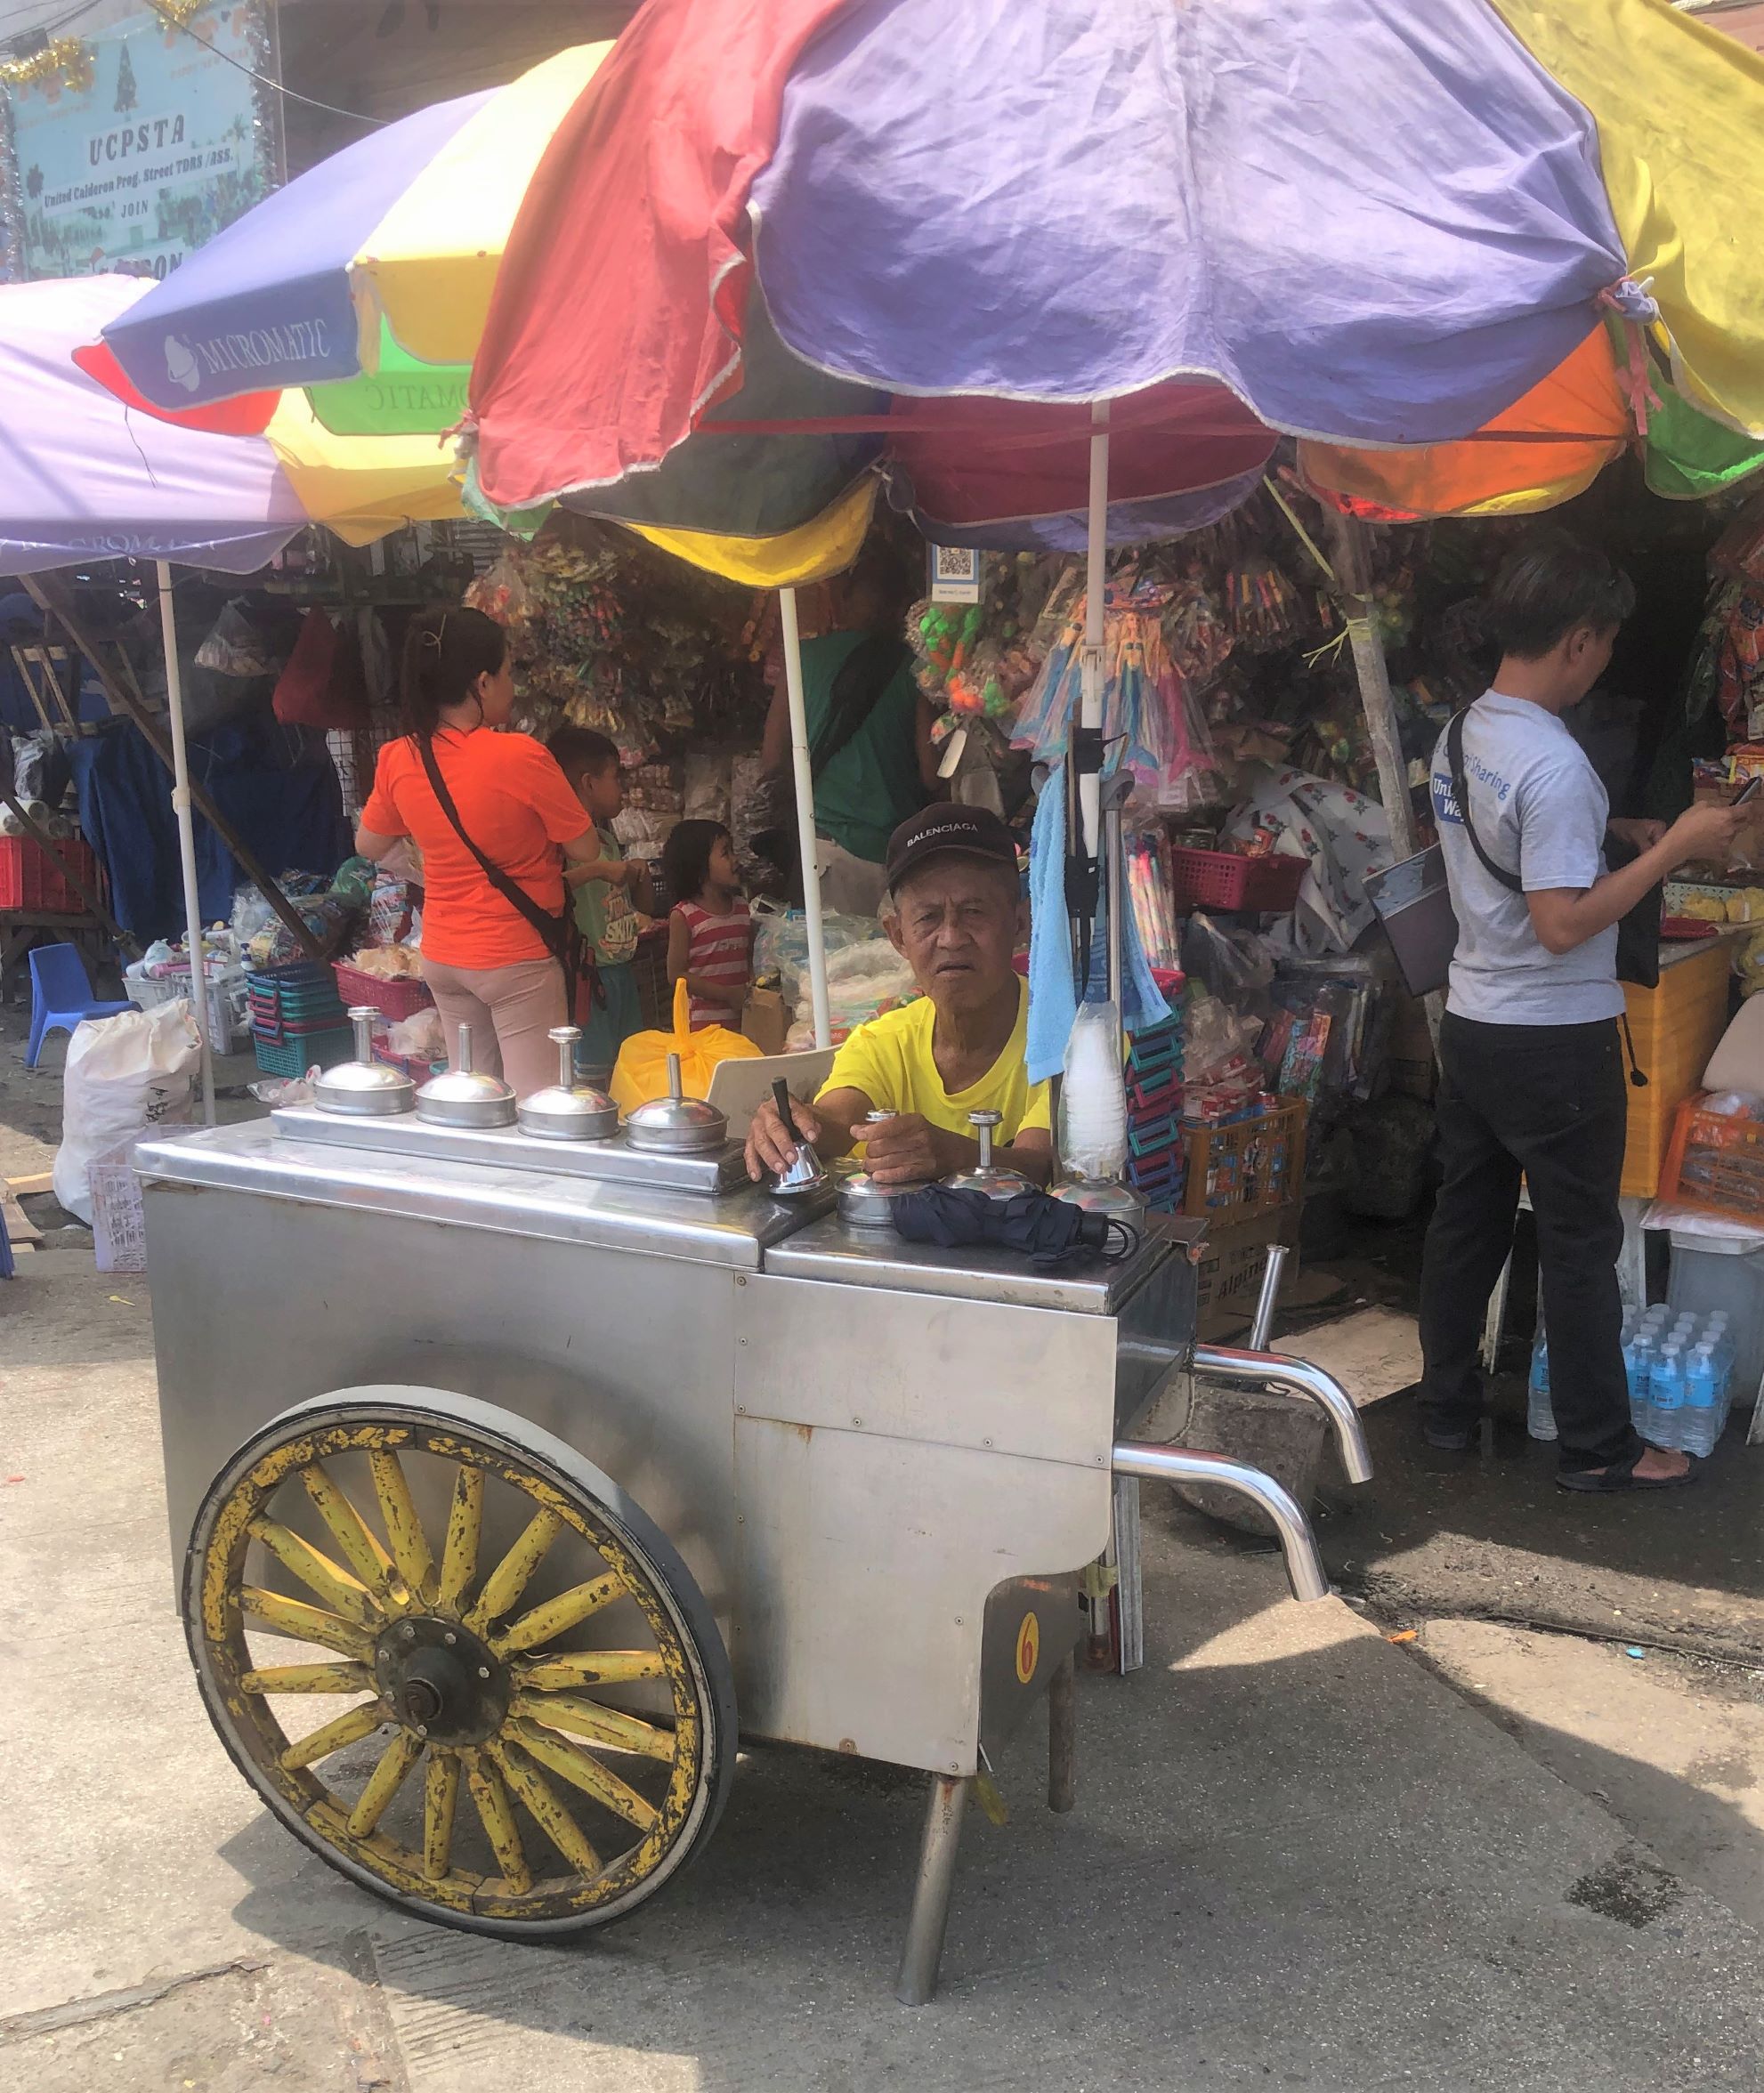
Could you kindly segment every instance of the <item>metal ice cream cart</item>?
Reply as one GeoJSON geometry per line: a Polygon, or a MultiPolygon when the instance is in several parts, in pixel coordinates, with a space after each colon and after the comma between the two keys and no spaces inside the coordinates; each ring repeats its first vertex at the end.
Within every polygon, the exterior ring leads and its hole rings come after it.
{"type": "MultiPolygon", "coordinates": [[[[961,1813],[972,1782],[1049,1686],[1057,1756],[1067,1737],[1080,1578],[1108,1548],[1117,1478],[1146,1475],[1220,1483],[1258,1501],[1274,1520],[1298,1597],[1327,1590],[1304,1515],[1272,1480],[1228,1459],[1133,1442],[1129,1434],[1170,1376],[1194,1364],[1192,1245],[1148,1233],[1129,1260],[1040,1269],[1000,1249],[933,1250],[840,1218],[829,1192],[789,1202],[749,1184],[738,1143],[645,1151],[634,1133],[564,1141],[509,1127],[441,1127],[406,1109],[368,1118],[303,1105],[245,1126],[171,1135],[142,1149],[171,1532],[190,1645],[207,1711],[241,1772],[289,1830],[346,1876],[412,1913],[506,1938],[562,1935],[628,1912],[684,1866],[717,1822],[742,1738],[785,1741],[924,1770],[931,1797],[898,1993],[919,2004],[935,1987],[961,1813]]],[[[1330,1410],[1350,1478],[1370,1473],[1352,1404],[1325,1375],[1272,1354],[1202,1353],[1208,1369],[1311,1397],[1330,1410]]]]}

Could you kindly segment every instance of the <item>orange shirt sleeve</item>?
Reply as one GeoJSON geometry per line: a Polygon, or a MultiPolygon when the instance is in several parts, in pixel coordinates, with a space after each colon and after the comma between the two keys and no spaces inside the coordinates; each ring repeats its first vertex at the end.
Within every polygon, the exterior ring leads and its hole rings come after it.
{"type": "Polygon", "coordinates": [[[405,837],[410,834],[409,825],[398,812],[392,795],[399,773],[404,766],[401,760],[406,747],[401,740],[387,743],[379,752],[373,788],[360,815],[360,825],[376,835],[390,837],[405,837]]]}
{"type": "Polygon", "coordinates": [[[592,820],[550,751],[528,735],[504,737],[510,748],[518,751],[514,767],[516,788],[539,818],[549,840],[560,844],[579,840],[592,826],[592,820]]]}

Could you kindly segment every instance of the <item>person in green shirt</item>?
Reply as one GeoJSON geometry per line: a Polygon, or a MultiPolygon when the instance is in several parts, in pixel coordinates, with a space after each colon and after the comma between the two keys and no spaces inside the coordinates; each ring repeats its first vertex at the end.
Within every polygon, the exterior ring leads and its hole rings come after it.
{"type": "MultiPolygon", "coordinates": [[[[930,739],[935,713],[918,691],[902,629],[908,595],[897,563],[885,551],[873,547],[860,557],[840,591],[841,628],[803,643],[804,699],[810,747],[821,902],[829,911],[874,917],[885,893],[884,862],[890,836],[900,823],[927,804],[936,781],[937,756],[930,739]]],[[[774,691],[765,728],[762,755],[766,773],[788,780],[791,760],[788,691],[782,684],[774,691]]]]}
{"type": "Polygon", "coordinates": [[[577,1020],[584,1031],[577,1050],[579,1069],[590,1079],[603,1083],[611,1071],[625,1038],[644,1028],[633,962],[638,941],[637,908],[654,913],[654,896],[646,863],[627,860],[611,826],[624,804],[617,746],[607,737],[587,728],[566,726],[552,733],[547,746],[595,827],[602,855],[589,869],[596,877],[577,880],[574,867],[565,866],[565,877],[573,888],[575,921],[592,953],[604,999],[597,1002],[587,977],[579,984],[577,1020]]]}

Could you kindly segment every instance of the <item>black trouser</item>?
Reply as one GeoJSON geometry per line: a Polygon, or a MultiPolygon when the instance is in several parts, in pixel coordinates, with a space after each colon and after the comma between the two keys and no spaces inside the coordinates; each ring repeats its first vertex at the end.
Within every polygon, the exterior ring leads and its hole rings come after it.
{"type": "Polygon", "coordinates": [[[1615,1268],[1623,1237],[1619,1201],[1626,1131],[1626,1087],[1616,1022],[1539,1027],[1483,1024],[1447,1014],[1440,1035],[1442,1074],[1436,1111],[1444,1176],[1427,1239],[1421,1289],[1422,1406],[1428,1426],[1445,1432],[1474,1425],[1483,1407],[1478,1354],[1488,1301],[1511,1246],[1522,1173],[1535,1216],[1552,1401],[1563,1470],[1598,1467],[1628,1458],[1640,1444],[1632,1429],[1621,1342],[1621,1301],[1615,1268]]]}

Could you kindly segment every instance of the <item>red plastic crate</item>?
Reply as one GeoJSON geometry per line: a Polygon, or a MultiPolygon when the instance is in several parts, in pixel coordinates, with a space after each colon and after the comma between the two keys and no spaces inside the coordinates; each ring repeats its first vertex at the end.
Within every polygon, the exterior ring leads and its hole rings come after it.
{"type": "Polygon", "coordinates": [[[1233,853],[1173,847],[1169,853],[1172,894],[1177,909],[1205,908],[1283,914],[1293,908],[1310,864],[1308,858],[1277,854],[1253,858],[1233,853]]]}
{"type": "MultiPolygon", "coordinates": [[[[44,848],[33,837],[0,837],[0,908],[50,912],[85,913],[88,905],[44,848]]],[[[94,892],[97,887],[97,861],[92,848],[79,841],[58,841],[56,850],[94,892]]]]}
{"type": "Polygon", "coordinates": [[[433,1006],[433,998],[424,981],[415,977],[387,979],[364,972],[345,962],[333,962],[337,985],[345,1006],[372,1006],[391,1021],[401,1021],[433,1006]]]}

